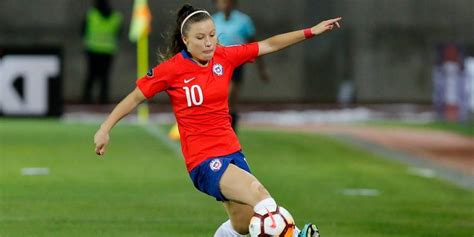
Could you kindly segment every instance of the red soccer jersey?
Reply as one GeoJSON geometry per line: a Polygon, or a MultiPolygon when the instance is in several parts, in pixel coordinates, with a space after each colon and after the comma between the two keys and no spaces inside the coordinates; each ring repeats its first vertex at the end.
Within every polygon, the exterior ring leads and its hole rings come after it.
{"type": "Polygon", "coordinates": [[[206,67],[202,67],[197,64],[183,51],[170,59],[156,66],[145,76],[137,80],[137,86],[148,99],[160,92],[165,90],[171,100],[172,105],[177,121],[181,139],[181,146],[188,172],[205,160],[214,157],[226,155],[239,151],[241,147],[236,135],[231,126],[231,120],[228,107],[228,98],[230,82],[234,69],[244,63],[255,59],[258,55],[258,43],[251,43],[242,45],[225,47],[217,46],[214,56],[206,67]]]}

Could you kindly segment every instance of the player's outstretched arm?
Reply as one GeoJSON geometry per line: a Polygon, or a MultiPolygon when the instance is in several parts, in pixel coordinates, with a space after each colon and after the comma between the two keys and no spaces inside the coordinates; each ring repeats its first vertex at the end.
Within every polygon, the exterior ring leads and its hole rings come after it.
{"type": "Polygon", "coordinates": [[[109,141],[109,132],[117,122],[129,113],[138,105],[146,99],[142,92],[138,88],[134,88],[136,89],[128,95],[116,106],[108,117],[101,125],[99,129],[95,134],[94,139],[95,147],[95,151],[97,155],[104,155],[105,153],[106,147],[109,141]]]}
{"type": "Polygon", "coordinates": [[[318,35],[331,30],[335,27],[340,28],[339,21],[343,18],[339,17],[337,18],[331,19],[323,21],[316,25],[311,28],[305,32],[305,30],[300,30],[282,34],[277,35],[262,41],[258,41],[259,49],[259,56],[275,52],[292,45],[304,40],[305,39],[313,36],[318,35]]]}

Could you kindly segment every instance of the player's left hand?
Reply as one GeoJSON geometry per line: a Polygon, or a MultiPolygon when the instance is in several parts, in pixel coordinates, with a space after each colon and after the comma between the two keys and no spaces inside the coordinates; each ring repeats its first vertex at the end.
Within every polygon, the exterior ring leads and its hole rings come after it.
{"type": "Polygon", "coordinates": [[[100,156],[104,155],[106,150],[106,146],[108,145],[109,141],[109,134],[99,129],[96,133],[94,137],[95,149],[95,153],[100,156]]]}
{"type": "Polygon", "coordinates": [[[325,32],[325,31],[329,31],[336,27],[340,29],[340,25],[339,21],[343,18],[341,17],[337,17],[339,18],[335,18],[327,20],[321,22],[315,26],[311,28],[311,31],[313,35],[318,35],[325,32]]]}

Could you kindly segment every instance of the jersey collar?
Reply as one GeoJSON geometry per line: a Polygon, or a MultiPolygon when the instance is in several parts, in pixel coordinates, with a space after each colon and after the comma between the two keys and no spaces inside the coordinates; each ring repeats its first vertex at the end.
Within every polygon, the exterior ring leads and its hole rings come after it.
{"type": "Polygon", "coordinates": [[[211,59],[207,66],[201,66],[196,62],[195,62],[189,54],[184,48],[180,53],[185,60],[187,60],[200,68],[207,68],[212,64],[213,60],[214,59],[211,59]]]}
{"type": "Polygon", "coordinates": [[[187,51],[183,49],[181,52],[182,55],[184,59],[186,59],[190,61],[195,64],[198,64],[193,60],[192,60],[191,56],[186,52],[187,51]]]}

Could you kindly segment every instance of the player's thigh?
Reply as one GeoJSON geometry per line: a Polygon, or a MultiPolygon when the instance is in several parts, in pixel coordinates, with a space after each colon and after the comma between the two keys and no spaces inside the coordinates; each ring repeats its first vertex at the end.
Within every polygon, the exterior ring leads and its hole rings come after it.
{"type": "Polygon", "coordinates": [[[248,205],[235,202],[231,201],[225,201],[224,203],[223,201],[224,208],[225,208],[234,229],[241,234],[247,234],[248,232],[248,227],[250,223],[250,219],[252,218],[254,212],[252,207],[248,205]]]}
{"type": "Polygon", "coordinates": [[[219,184],[221,192],[227,199],[236,202],[249,205],[254,206],[260,201],[266,198],[270,197],[270,195],[263,185],[251,174],[233,164],[230,164],[225,171],[220,180],[219,184]]]}

